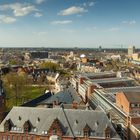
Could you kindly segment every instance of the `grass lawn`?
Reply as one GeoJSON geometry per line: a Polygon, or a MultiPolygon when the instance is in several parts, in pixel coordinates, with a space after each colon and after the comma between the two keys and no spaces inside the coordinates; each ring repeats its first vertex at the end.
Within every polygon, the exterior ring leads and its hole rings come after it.
{"type": "MultiPolygon", "coordinates": [[[[17,100],[17,105],[20,105],[27,101],[28,101],[37,97],[43,94],[45,90],[45,89],[49,89],[47,87],[43,87],[37,86],[33,87],[35,86],[26,86],[22,91],[21,95],[20,96],[17,100]]],[[[6,107],[8,111],[10,109],[14,106],[16,106],[16,99],[14,94],[14,90],[8,87],[5,88],[6,94],[6,107]]]]}

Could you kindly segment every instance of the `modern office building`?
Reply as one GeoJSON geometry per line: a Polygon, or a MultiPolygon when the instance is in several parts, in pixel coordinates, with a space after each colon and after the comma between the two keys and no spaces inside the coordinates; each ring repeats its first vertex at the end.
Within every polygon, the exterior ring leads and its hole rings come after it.
{"type": "Polygon", "coordinates": [[[89,99],[89,104],[93,107],[91,108],[95,108],[99,107],[106,112],[106,113],[111,120],[115,127],[118,133],[121,135],[122,139],[127,140],[131,140],[131,131],[132,125],[139,125],[140,123],[139,107],[139,102],[136,102],[139,100],[140,92],[140,86],[136,86],[138,87],[122,87],[103,89],[94,89],[94,91],[91,95],[89,99]],[[136,104],[137,106],[137,107],[135,106],[136,104]]]}
{"type": "Polygon", "coordinates": [[[43,59],[48,58],[48,51],[32,51],[31,53],[30,51],[31,57],[31,58],[36,59],[43,59]]]}

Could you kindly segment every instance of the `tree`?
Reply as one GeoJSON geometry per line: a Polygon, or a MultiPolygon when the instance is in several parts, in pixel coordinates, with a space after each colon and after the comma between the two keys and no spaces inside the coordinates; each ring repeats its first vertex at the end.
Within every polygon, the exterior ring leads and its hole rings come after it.
{"type": "Polygon", "coordinates": [[[49,69],[51,71],[56,71],[59,67],[59,65],[55,63],[51,62],[44,62],[40,65],[40,69],[41,68],[49,69]]]}
{"type": "Polygon", "coordinates": [[[19,75],[16,73],[8,73],[5,77],[5,84],[8,84],[6,86],[10,85],[8,86],[12,89],[10,90],[13,90],[13,95],[15,99],[16,103],[16,106],[18,104],[18,100],[22,95],[25,85],[27,80],[25,79],[27,78],[26,75],[19,75]]]}

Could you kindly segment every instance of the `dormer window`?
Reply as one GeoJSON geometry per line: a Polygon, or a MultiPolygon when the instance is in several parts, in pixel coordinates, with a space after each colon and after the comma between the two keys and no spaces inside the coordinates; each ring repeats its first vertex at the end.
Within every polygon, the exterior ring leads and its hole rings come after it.
{"type": "Polygon", "coordinates": [[[38,124],[40,122],[40,118],[38,116],[37,121],[38,124]]]}
{"type": "Polygon", "coordinates": [[[7,119],[4,125],[4,130],[6,131],[10,131],[12,126],[11,120],[9,119],[8,121],[7,119]]]}
{"type": "Polygon", "coordinates": [[[96,128],[99,124],[99,122],[97,120],[95,123],[96,128]]]}
{"type": "Polygon", "coordinates": [[[19,121],[21,121],[21,117],[19,115],[18,120],[19,121]]]}
{"type": "Polygon", "coordinates": [[[108,125],[105,130],[105,136],[106,138],[110,138],[111,136],[111,129],[108,125]]]}
{"type": "Polygon", "coordinates": [[[75,120],[75,125],[79,124],[78,123],[78,120],[75,120]]]}
{"type": "Polygon", "coordinates": [[[58,119],[57,117],[55,120],[54,118],[54,120],[48,131],[48,135],[57,135],[58,131],[59,133],[59,135],[63,135],[64,132],[63,132],[62,128],[61,123],[58,119]]]}
{"type": "Polygon", "coordinates": [[[29,120],[25,122],[23,126],[24,130],[24,132],[29,132],[31,128],[31,124],[30,124],[29,120]]]}
{"type": "Polygon", "coordinates": [[[91,129],[88,125],[87,123],[83,130],[84,137],[89,137],[90,135],[90,133],[91,129]]]}

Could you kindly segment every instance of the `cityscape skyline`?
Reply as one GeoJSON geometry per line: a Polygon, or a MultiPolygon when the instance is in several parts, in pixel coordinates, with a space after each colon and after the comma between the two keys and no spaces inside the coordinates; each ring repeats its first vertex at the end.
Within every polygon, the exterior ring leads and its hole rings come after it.
{"type": "Polygon", "coordinates": [[[140,34],[139,28],[140,24],[140,21],[138,13],[140,12],[139,8],[140,0],[116,0],[118,1],[110,0],[60,0],[31,0],[30,2],[27,0],[22,1],[12,0],[10,2],[6,0],[0,3],[0,46],[3,47],[63,47],[86,47],[97,47],[100,45],[104,47],[112,47],[116,48],[118,47],[122,47],[126,48],[130,45],[134,45],[139,49],[140,42],[138,37],[140,34]]]}

